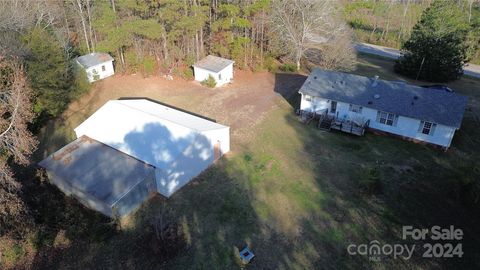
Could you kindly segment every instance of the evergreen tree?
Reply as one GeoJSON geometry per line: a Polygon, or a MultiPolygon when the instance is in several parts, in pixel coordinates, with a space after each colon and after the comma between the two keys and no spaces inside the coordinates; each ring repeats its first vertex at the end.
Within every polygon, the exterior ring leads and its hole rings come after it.
{"type": "Polygon", "coordinates": [[[65,59],[65,55],[61,46],[53,34],[50,32],[37,27],[24,36],[25,43],[30,52],[26,60],[27,74],[35,97],[34,102],[34,112],[40,117],[48,115],[55,116],[59,115],[65,108],[69,101],[69,84],[70,78],[68,61],[65,59]]]}
{"type": "Polygon", "coordinates": [[[463,66],[467,58],[467,52],[468,46],[465,40],[471,28],[467,19],[457,5],[456,1],[450,0],[438,0],[433,2],[431,6],[424,11],[419,22],[415,25],[410,39],[402,46],[403,56],[395,63],[395,71],[413,78],[435,82],[443,82],[458,79],[463,73],[463,66]]]}

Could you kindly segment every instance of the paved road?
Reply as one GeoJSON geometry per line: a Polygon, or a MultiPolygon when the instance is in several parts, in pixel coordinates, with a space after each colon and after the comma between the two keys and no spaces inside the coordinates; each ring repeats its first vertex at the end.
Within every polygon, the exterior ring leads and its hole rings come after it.
{"type": "MultiPolygon", "coordinates": [[[[391,59],[395,59],[399,58],[401,54],[399,50],[392,48],[376,45],[364,43],[356,43],[354,46],[357,51],[363,53],[375,55],[391,59]]],[[[464,68],[464,74],[476,78],[480,78],[480,65],[471,64],[467,64],[464,68]]]]}

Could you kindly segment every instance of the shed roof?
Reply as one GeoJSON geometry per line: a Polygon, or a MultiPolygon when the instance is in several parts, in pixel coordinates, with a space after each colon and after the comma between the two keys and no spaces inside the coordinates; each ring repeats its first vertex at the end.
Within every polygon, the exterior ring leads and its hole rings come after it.
{"type": "Polygon", "coordinates": [[[134,100],[110,100],[74,130],[78,136],[85,135],[154,166],[161,169],[168,169],[170,164],[189,146],[196,143],[199,138],[198,135],[208,136],[209,131],[221,129],[230,129],[228,127],[173,108],[144,99],[134,100]]]}
{"type": "Polygon", "coordinates": [[[125,194],[134,186],[148,177],[153,177],[154,173],[154,168],[149,165],[88,137],[82,136],[59,150],[39,163],[40,166],[52,172],[58,177],[67,182],[73,187],[111,206],[125,194]]]}
{"type": "Polygon", "coordinates": [[[115,60],[107,53],[100,53],[96,52],[85,55],[81,56],[77,58],[77,62],[82,65],[85,69],[88,68],[107,62],[115,60]]]}
{"type": "Polygon", "coordinates": [[[209,55],[208,56],[199,61],[192,66],[195,67],[205,69],[217,73],[221,71],[230,65],[234,63],[234,62],[235,61],[215,56],[209,55]]]}
{"type": "Polygon", "coordinates": [[[463,116],[468,100],[466,96],[441,90],[424,88],[398,81],[388,81],[351,74],[318,69],[314,69],[299,91],[301,93],[347,103],[354,104],[400,115],[444,125],[459,128],[461,124],[463,116]]]}

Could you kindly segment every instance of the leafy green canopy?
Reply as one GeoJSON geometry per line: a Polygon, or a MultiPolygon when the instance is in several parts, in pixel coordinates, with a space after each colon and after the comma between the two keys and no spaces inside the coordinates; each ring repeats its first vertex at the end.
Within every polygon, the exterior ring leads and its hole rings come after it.
{"type": "Polygon", "coordinates": [[[463,73],[463,66],[467,59],[467,51],[470,44],[466,41],[467,37],[472,30],[472,26],[468,23],[468,19],[458,6],[456,1],[450,0],[438,0],[433,2],[431,6],[424,11],[419,22],[415,25],[410,39],[403,45],[402,49],[404,53],[403,57],[398,60],[395,66],[395,71],[413,78],[435,82],[441,82],[454,80],[459,78],[463,73]]]}
{"type": "MultiPolygon", "coordinates": [[[[118,14],[113,11],[108,4],[108,2],[99,3],[98,10],[96,14],[95,26],[98,31],[105,35],[105,39],[96,46],[99,51],[115,52],[118,49],[131,46],[135,35],[144,37],[148,39],[159,39],[164,31],[160,24],[154,19],[144,19],[138,16],[129,16],[123,19],[120,18],[118,14]]],[[[119,9],[130,7],[128,0],[127,2],[119,2],[125,5],[119,5],[119,9]]]]}

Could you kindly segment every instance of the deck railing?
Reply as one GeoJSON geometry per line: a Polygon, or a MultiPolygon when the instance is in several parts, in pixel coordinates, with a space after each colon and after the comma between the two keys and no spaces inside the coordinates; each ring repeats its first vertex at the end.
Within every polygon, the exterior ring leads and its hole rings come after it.
{"type": "Polygon", "coordinates": [[[318,127],[324,129],[330,130],[332,129],[360,136],[364,135],[366,128],[368,128],[370,123],[369,119],[363,123],[359,124],[353,121],[340,118],[333,116],[328,114],[328,109],[320,112],[313,112],[301,110],[300,109],[297,113],[302,121],[303,122],[308,124],[312,121],[318,119],[318,127]]]}

